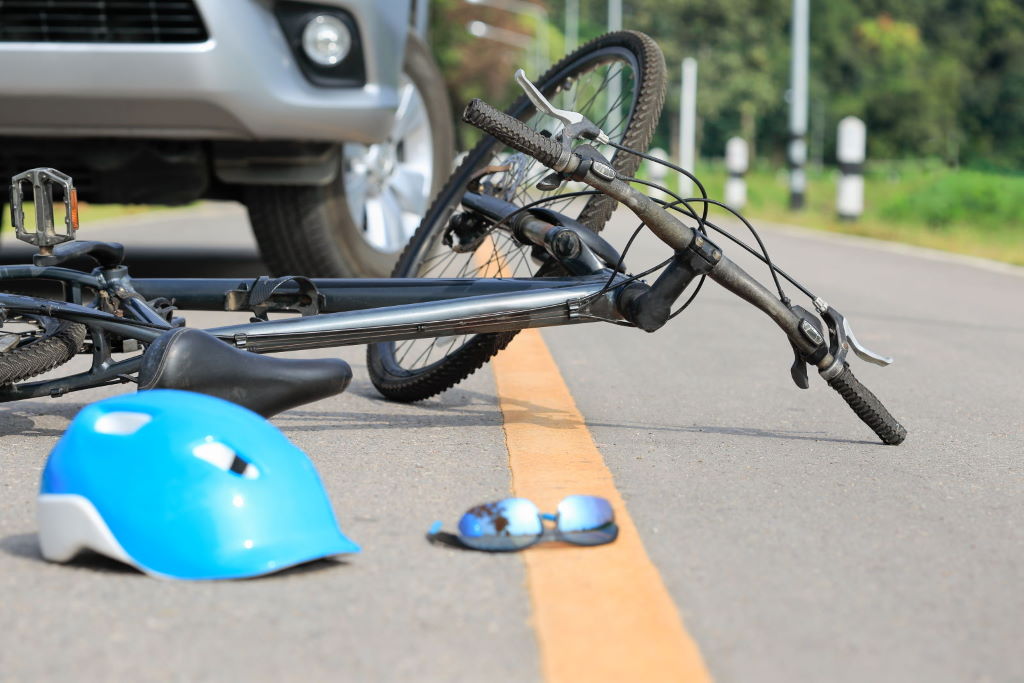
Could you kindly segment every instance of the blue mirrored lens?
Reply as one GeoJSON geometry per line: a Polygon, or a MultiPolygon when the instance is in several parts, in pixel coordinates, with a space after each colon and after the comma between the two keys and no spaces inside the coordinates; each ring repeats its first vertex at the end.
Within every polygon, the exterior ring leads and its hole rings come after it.
{"type": "Polygon", "coordinates": [[[472,508],[463,515],[458,525],[460,541],[471,547],[484,550],[515,550],[524,548],[537,542],[543,533],[543,527],[538,508],[530,500],[519,498],[510,498],[504,500],[485,504],[472,508]]]}
{"type": "Polygon", "coordinates": [[[567,496],[557,507],[557,531],[563,540],[580,545],[597,545],[613,541],[617,536],[618,528],[614,523],[614,514],[610,504],[605,498],[583,495],[567,496]]]}

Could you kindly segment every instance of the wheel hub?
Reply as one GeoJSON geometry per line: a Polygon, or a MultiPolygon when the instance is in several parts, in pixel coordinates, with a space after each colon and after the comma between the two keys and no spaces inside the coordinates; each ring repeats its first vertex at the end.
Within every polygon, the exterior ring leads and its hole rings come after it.
{"type": "Polygon", "coordinates": [[[386,253],[396,253],[402,249],[415,230],[426,208],[432,186],[433,164],[433,142],[425,102],[410,80],[403,79],[399,88],[399,104],[389,137],[386,141],[372,145],[345,144],[343,150],[346,200],[355,223],[360,229],[360,235],[372,249],[386,253]]]}

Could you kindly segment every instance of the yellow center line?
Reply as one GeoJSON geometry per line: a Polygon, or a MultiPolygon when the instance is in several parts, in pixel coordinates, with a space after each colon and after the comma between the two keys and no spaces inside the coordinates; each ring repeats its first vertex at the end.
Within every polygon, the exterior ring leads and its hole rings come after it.
{"type": "Polygon", "coordinates": [[[613,506],[621,534],[614,543],[593,548],[545,544],[524,552],[535,629],[538,637],[544,677],[548,683],[588,681],[711,681],[696,642],[690,637],[656,567],[649,559],[634,523],[608,469],[539,331],[526,329],[493,361],[515,495],[533,500],[544,512],[553,512],[559,501],[570,493],[604,496],[613,506]]]}

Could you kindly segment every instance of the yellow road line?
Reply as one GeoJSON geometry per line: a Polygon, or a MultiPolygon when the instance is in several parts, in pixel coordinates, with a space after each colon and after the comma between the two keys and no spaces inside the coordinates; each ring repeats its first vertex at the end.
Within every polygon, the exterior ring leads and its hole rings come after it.
{"type": "Polygon", "coordinates": [[[689,635],[659,573],[647,555],[633,521],[555,363],[538,330],[525,330],[493,361],[509,456],[514,495],[534,500],[544,512],[552,512],[563,496],[577,493],[603,496],[612,503],[620,530],[619,539],[610,545],[587,548],[544,545],[523,552],[545,679],[549,683],[588,681],[711,681],[696,643],[689,635]]]}

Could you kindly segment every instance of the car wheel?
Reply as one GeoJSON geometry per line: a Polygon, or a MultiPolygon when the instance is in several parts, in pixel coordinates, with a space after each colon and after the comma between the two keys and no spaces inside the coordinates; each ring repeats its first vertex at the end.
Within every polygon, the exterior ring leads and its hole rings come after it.
{"type": "Polygon", "coordinates": [[[387,277],[429,205],[430,199],[450,174],[454,145],[454,132],[445,83],[428,48],[415,35],[408,36],[399,91],[399,106],[389,140],[373,145],[344,144],[341,151],[342,167],[337,181],[324,187],[246,186],[243,198],[265,263],[276,274],[299,274],[317,277],[387,277]]]}

